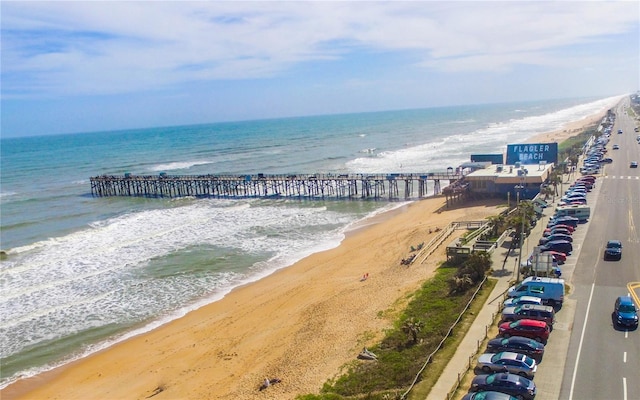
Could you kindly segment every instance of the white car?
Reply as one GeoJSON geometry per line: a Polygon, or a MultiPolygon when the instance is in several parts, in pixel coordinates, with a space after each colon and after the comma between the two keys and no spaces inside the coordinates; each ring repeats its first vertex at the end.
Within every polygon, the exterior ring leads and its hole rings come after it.
{"type": "Polygon", "coordinates": [[[529,304],[542,305],[542,301],[541,298],[533,296],[518,296],[520,297],[510,298],[506,299],[503,304],[504,307],[512,307],[525,304],[529,304]]]}

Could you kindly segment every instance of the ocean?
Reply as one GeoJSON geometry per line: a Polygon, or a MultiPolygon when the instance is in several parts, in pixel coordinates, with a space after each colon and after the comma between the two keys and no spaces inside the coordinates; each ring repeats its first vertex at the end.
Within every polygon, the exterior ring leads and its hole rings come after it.
{"type": "Polygon", "coordinates": [[[405,202],[274,199],[198,199],[92,198],[88,177],[106,174],[197,174],[420,173],[443,171],[469,160],[470,153],[503,153],[508,143],[520,143],[539,133],[560,129],[566,124],[604,111],[614,106],[622,97],[571,99],[277,119],[75,134],[1,139],[0,245],[5,254],[1,263],[0,389],[21,377],[32,376],[150,330],[224,296],[235,287],[262,278],[313,253],[338,246],[347,231],[365,219],[401,205],[405,202]]]}

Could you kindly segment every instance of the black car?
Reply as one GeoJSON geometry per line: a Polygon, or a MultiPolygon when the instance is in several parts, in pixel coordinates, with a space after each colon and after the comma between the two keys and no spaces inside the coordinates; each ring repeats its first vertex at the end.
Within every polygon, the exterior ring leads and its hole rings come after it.
{"type": "Polygon", "coordinates": [[[506,351],[520,353],[528,356],[539,362],[544,355],[545,345],[532,339],[520,336],[512,336],[507,338],[498,338],[492,339],[488,342],[486,351],[490,353],[496,353],[506,351]]]}
{"type": "Polygon", "coordinates": [[[563,253],[566,255],[570,255],[572,253],[573,249],[572,243],[567,241],[561,240],[552,240],[554,241],[549,241],[540,247],[540,252],[555,251],[563,253]]]}
{"type": "Polygon", "coordinates": [[[609,240],[606,245],[604,253],[604,260],[620,260],[622,253],[622,243],[618,240],[609,240]]]}
{"type": "Polygon", "coordinates": [[[501,372],[488,375],[479,375],[474,378],[469,389],[471,392],[484,391],[495,391],[507,394],[521,399],[534,400],[536,393],[536,388],[535,383],[531,380],[515,374],[501,372]]]}

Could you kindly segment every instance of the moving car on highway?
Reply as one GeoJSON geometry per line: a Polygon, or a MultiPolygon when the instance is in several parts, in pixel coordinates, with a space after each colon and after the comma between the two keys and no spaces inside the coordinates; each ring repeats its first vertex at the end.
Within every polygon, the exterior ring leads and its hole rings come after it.
{"type": "Polygon", "coordinates": [[[618,240],[609,240],[606,245],[604,253],[604,261],[611,260],[621,260],[622,252],[622,243],[618,240]]]}
{"type": "Polygon", "coordinates": [[[616,299],[614,306],[614,321],[618,326],[630,328],[634,329],[638,327],[638,316],[637,309],[634,302],[630,296],[621,296],[616,299]]]}

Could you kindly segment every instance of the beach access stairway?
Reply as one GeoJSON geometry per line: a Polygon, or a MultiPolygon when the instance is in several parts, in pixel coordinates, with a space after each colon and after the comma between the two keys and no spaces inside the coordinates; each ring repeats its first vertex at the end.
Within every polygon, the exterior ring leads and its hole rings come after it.
{"type": "MultiPolygon", "coordinates": [[[[467,237],[472,247],[464,246],[455,246],[461,250],[464,249],[467,254],[476,249],[473,246],[478,242],[476,238],[488,228],[488,221],[484,220],[480,220],[478,221],[456,221],[451,223],[437,234],[432,240],[420,249],[415,258],[420,264],[424,263],[429,256],[456,230],[463,229],[475,231],[467,237]]],[[[490,242],[491,246],[486,246],[481,242],[477,250],[491,251],[497,246],[496,242],[490,242]]]]}

